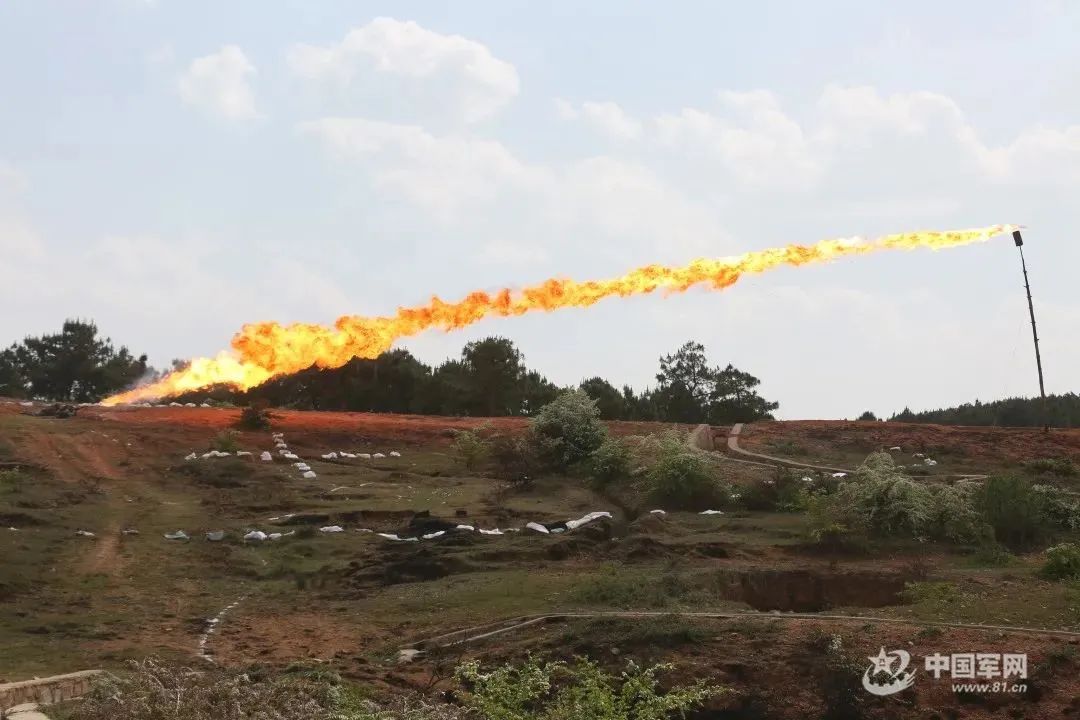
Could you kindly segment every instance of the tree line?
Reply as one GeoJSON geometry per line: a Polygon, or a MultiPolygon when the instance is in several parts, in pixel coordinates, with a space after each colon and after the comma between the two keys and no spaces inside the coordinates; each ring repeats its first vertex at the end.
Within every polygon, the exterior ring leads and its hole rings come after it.
{"type": "MultiPolygon", "coordinates": [[[[355,358],[341,367],[332,369],[313,367],[242,392],[228,386],[215,386],[168,399],[180,402],[211,400],[239,404],[263,402],[273,406],[302,409],[385,412],[462,416],[531,415],[565,390],[525,364],[525,357],[508,338],[491,337],[466,344],[459,357],[433,366],[421,362],[406,349],[395,349],[372,359],[355,358]]],[[[769,419],[779,406],[758,394],[760,379],[729,364],[724,367],[710,365],[703,344],[691,341],[660,359],[655,385],[639,392],[627,385],[617,387],[599,375],[583,380],[578,386],[596,402],[602,418],[717,424],[769,419]]],[[[35,397],[74,402],[92,402],[163,374],[148,366],[146,355],[135,357],[123,346],[116,348],[109,338],[98,338],[98,329],[91,321],[67,320],[60,334],[29,338],[0,352],[0,396],[35,397]]],[[[173,361],[171,370],[183,368],[183,361],[173,361]]]]}
{"type": "MultiPolygon", "coordinates": [[[[985,403],[978,401],[947,408],[918,412],[912,412],[908,407],[890,417],[890,421],[960,425],[1022,427],[1035,427],[1043,425],[1043,406],[1040,398],[1013,397],[985,403]]],[[[1066,428],[1080,427],[1080,395],[1072,392],[1058,395],[1048,395],[1046,399],[1046,420],[1051,426],[1066,428]]]]}

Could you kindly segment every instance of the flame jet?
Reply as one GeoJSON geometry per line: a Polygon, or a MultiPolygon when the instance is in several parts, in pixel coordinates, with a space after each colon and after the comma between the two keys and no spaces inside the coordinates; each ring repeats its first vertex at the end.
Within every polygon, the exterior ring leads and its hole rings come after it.
{"type": "Polygon", "coordinates": [[[476,291],[457,302],[446,302],[435,296],[426,305],[400,308],[394,315],[380,317],[342,316],[332,326],[300,323],[284,326],[274,322],[247,324],[231,341],[232,349],[212,358],[195,358],[187,368],[174,372],[153,383],[107,398],[102,404],[111,405],[155,399],[222,383],[246,390],[280,375],[298,372],[310,367],[337,368],[355,357],[373,358],[390,349],[397,340],[434,328],[448,331],[463,328],[489,316],[506,317],[570,307],[588,307],[607,297],[646,294],[661,289],[674,294],[699,285],[720,291],[736,283],[742,275],[762,273],[783,265],[799,266],[885,250],[944,249],[984,241],[1019,228],[1013,225],[997,225],[966,230],[901,233],[868,240],[857,238],[824,240],[812,245],[796,245],[755,251],[728,258],[698,259],[679,267],[652,265],[637,268],[619,277],[601,280],[581,281],[554,278],[519,290],[503,289],[494,293],[476,291]]]}

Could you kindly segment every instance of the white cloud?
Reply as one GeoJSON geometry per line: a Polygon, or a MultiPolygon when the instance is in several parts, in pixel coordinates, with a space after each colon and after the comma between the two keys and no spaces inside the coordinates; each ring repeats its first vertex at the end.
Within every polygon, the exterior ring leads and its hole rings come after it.
{"type": "Polygon", "coordinates": [[[656,119],[657,134],[661,143],[694,155],[704,151],[714,158],[738,182],[751,187],[805,188],[816,182],[822,171],[821,162],[814,155],[802,127],[782,111],[778,99],[770,93],[761,90],[743,93],[720,92],[721,113],[714,113],[688,108],[675,113],[664,113],[656,119]]]}
{"type": "Polygon", "coordinates": [[[718,110],[685,109],[656,117],[654,134],[661,145],[695,157],[704,151],[744,189],[813,189],[841,166],[848,170],[852,161],[880,174],[887,167],[890,175],[910,181],[909,165],[934,161],[949,172],[966,174],[966,178],[1001,183],[1073,182],[1080,178],[1080,125],[1058,128],[1034,127],[1021,132],[1010,142],[997,146],[986,143],[959,105],[946,95],[923,91],[884,94],[874,87],[829,85],[823,90],[812,113],[804,120],[786,112],[773,94],[761,90],[743,93],[721,92],[718,110]]]}
{"type": "Polygon", "coordinates": [[[256,69],[240,48],[234,45],[225,45],[217,52],[194,59],[178,79],[178,91],[183,101],[207,113],[235,121],[256,119],[260,116],[256,106],[254,92],[250,84],[250,77],[256,74],[256,69]]]}
{"type": "Polygon", "coordinates": [[[483,44],[458,35],[445,35],[424,28],[414,22],[382,17],[350,31],[340,43],[324,46],[300,44],[291,48],[287,57],[290,68],[298,76],[313,80],[333,80],[343,87],[350,85],[359,73],[373,70],[377,73],[426,82],[434,91],[452,89],[457,109],[467,122],[475,122],[491,116],[517,95],[520,89],[518,73],[512,64],[498,58],[483,44]]]}
{"type": "Polygon", "coordinates": [[[525,186],[537,181],[535,169],[527,167],[499,142],[463,136],[434,136],[419,126],[394,124],[358,118],[325,118],[300,125],[301,132],[318,138],[330,153],[338,158],[359,162],[370,168],[379,187],[402,195],[447,223],[463,212],[478,205],[490,203],[504,190],[512,186],[525,186]]]}
{"type": "Polygon", "coordinates": [[[610,138],[618,140],[636,140],[642,136],[642,123],[628,114],[617,104],[613,102],[585,102],[582,106],[582,117],[610,138]]]}

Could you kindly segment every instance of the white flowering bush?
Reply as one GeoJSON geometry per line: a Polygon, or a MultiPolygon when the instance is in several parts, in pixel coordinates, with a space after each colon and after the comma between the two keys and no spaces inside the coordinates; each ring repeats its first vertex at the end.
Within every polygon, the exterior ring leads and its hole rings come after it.
{"type": "Polygon", "coordinates": [[[595,401],[580,389],[563,393],[550,403],[542,407],[530,423],[530,438],[541,460],[550,467],[561,469],[587,458],[602,445],[607,436],[607,431],[600,419],[600,413],[595,401]]]}

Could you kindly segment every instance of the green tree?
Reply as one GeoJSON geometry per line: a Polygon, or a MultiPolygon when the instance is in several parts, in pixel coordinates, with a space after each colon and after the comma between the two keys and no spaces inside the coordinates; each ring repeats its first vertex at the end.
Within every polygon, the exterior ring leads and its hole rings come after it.
{"type": "Polygon", "coordinates": [[[714,373],[714,385],[709,397],[708,421],[712,423],[746,422],[772,418],[771,413],[779,407],[778,402],[770,402],[758,395],[755,389],[760,385],[760,380],[751,374],[741,371],[730,364],[727,367],[714,373]]]}
{"type": "Polygon", "coordinates": [[[580,389],[595,401],[602,419],[623,419],[625,412],[625,405],[624,396],[616,388],[603,378],[597,376],[587,379],[580,384],[580,389]]]}
{"type": "Polygon", "coordinates": [[[488,416],[514,415],[520,413],[522,397],[523,356],[509,339],[498,337],[490,337],[466,345],[462,352],[462,361],[469,375],[473,405],[478,413],[488,416]]]}
{"type": "Polygon", "coordinates": [[[89,321],[65,320],[60,333],[38,337],[28,337],[21,343],[11,346],[4,354],[6,359],[0,362],[0,381],[23,387],[23,394],[73,402],[93,402],[130,386],[148,372],[147,355],[135,357],[125,347],[115,348],[109,338],[99,338],[97,325],[89,321]]]}

